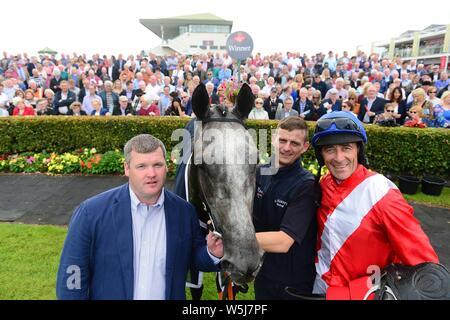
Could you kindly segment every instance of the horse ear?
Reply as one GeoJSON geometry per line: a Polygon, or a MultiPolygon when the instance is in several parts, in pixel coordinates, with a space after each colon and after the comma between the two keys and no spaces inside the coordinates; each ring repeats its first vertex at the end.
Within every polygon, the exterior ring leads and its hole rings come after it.
{"type": "Polygon", "coordinates": [[[241,119],[244,119],[248,117],[248,115],[254,106],[254,103],[255,97],[249,85],[245,83],[244,83],[240,89],[236,100],[237,104],[237,105],[234,110],[241,119]]]}
{"type": "Polygon", "coordinates": [[[192,96],[192,107],[195,114],[198,119],[203,120],[205,119],[208,113],[209,109],[209,96],[206,89],[205,85],[201,82],[196,88],[193,93],[192,96]]]}

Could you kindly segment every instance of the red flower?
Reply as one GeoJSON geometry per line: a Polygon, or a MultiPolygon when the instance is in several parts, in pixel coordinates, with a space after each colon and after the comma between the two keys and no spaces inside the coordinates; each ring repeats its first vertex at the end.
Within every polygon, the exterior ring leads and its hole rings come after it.
{"type": "Polygon", "coordinates": [[[96,165],[100,162],[101,158],[101,155],[99,154],[98,154],[94,155],[94,156],[90,158],[89,162],[94,165],[96,165]]]}

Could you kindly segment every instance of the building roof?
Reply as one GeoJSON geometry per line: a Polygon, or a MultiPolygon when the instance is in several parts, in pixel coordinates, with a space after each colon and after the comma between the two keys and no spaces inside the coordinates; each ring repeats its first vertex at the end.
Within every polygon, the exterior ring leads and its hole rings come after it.
{"type": "Polygon", "coordinates": [[[222,21],[227,21],[217,16],[210,13],[201,13],[199,14],[189,15],[172,17],[166,19],[170,19],[189,20],[203,20],[222,21]]]}
{"type": "Polygon", "coordinates": [[[404,37],[413,36],[414,33],[418,31],[419,30],[408,30],[404,32],[398,37],[404,37]]]}
{"type": "Polygon", "coordinates": [[[210,13],[202,13],[198,14],[190,15],[164,18],[156,19],[139,19],[140,23],[157,35],[161,38],[168,39],[172,38],[179,34],[178,28],[180,26],[192,24],[209,25],[228,25],[232,26],[233,22],[228,20],[225,20],[217,16],[210,13]],[[164,31],[162,33],[162,27],[164,27],[164,31]]]}
{"type": "Polygon", "coordinates": [[[399,37],[400,38],[407,37],[411,37],[413,36],[415,32],[420,32],[418,33],[423,34],[429,32],[443,31],[446,29],[446,25],[434,24],[433,24],[421,30],[408,30],[402,33],[399,37]]]}
{"type": "Polygon", "coordinates": [[[440,29],[444,30],[446,27],[446,25],[434,24],[431,25],[422,30],[423,31],[431,30],[436,29],[440,29]]]}

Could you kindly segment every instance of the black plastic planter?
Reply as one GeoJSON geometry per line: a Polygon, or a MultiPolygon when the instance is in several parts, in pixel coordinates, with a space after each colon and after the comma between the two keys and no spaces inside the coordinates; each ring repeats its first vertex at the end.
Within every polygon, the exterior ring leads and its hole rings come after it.
{"type": "Polygon", "coordinates": [[[429,176],[425,176],[422,180],[422,192],[425,194],[429,195],[440,196],[443,188],[447,182],[443,179],[438,177],[429,176]]]}
{"type": "Polygon", "coordinates": [[[412,176],[400,176],[398,177],[399,181],[399,188],[402,193],[409,194],[415,194],[420,183],[420,179],[416,177],[412,176]]]}

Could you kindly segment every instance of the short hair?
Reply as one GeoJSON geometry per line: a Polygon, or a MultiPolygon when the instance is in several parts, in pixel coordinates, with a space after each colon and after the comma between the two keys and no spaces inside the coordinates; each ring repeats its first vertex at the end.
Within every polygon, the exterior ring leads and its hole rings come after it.
{"type": "Polygon", "coordinates": [[[278,123],[277,129],[281,129],[289,131],[297,130],[301,130],[305,132],[304,133],[305,141],[308,141],[308,128],[307,124],[303,118],[296,116],[290,116],[286,118],[285,118],[278,123]]]}
{"type": "Polygon", "coordinates": [[[126,163],[129,165],[131,161],[131,153],[134,149],[135,152],[144,154],[153,152],[160,148],[161,148],[163,153],[164,159],[166,158],[166,149],[162,141],[155,137],[149,134],[141,134],[132,138],[125,144],[124,149],[124,155],[126,163]]]}
{"type": "Polygon", "coordinates": [[[417,95],[419,95],[423,97],[424,98],[426,98],[426,94],[424,89],[419,87],[419,88],[416,89],[411,92],[411,94],[412,96],[417,95]]]}
{"type": "Polygon", "coordinates": [[[308,93],[308,89],[306,87],[302,87],[299,92],[302,93],[303,92],[308,93]]]}
{"type": "Polygon", "coordinates": [[[384,110],[387,110],[389,108],[393,108],[391,107],[395,108],[393,103],[386,103],[384,107],[384,110]]]}
{"type": "Polygon", "coordinates": [[[213,83],[209,81],[209,82],[206,83],[206,87],[210,87],[214,88],[214,84],[213,83]]]}
{"type": "Polygon", "coordinates": [[[423,108],[417,105],[418,106],[414,106],[410,108],[409,112],[416,111],[414,112],[418,112],[417,113],[421,118],[423,115],[423,108]]]}
{"type": "Polygon", "coordinates": [[[55,94],[53,90],[49,89],[45,89],[44,94],[45,96],[46,93],[50,93],[54,95],[55,94]]]}
{"type": "Polygon", "coordinates": [[[47,102],[49,101],[45,98],[40,98],[42,99],[38,99],[36,103],[38,105],[43,102],[47,102]]]}
{"type": "Polygon", "coordinates": [[[354,107],[354,103],[349,100],[344,100],[342,103],[343,106],[344,104],[348,106],[350,109],[350,111],[353,111],[354,107]]]}
{"type": "Polygon", "coordinates": [[[72,111],[75,107],[79,107],[81,110],[81,103],[77,101],[75,101],[71,103],[69,107],[72,111]]]}
{"type": "Polygon", "coordinates": [[[34,97],[34,91],[31,89],[26,89],[24,92],[24,94],[31,93],[34,97]]]}
{"type": "Polygon", "coordinates": [[[290,96],[289,96],[285,98],[284,102],[289,101],[287,100],[294,102],[292,97],[290,96]]]}

